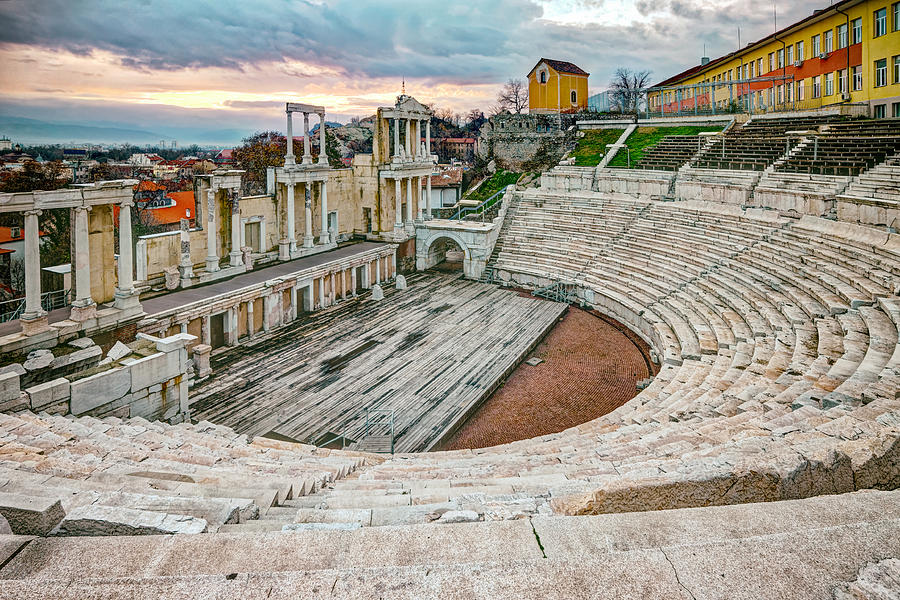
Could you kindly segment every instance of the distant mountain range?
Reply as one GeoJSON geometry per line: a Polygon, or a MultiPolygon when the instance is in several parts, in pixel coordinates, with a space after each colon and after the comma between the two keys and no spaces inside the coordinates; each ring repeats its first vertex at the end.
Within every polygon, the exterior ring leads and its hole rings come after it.
{"type": "Polygon", "coordinates": [[[28,118],[0,115],[0,134],[21,145],[44,144],[115,144],[130,143],[138,145],[157,144],[161,141],[171,142],[176,139],[180,147],[193,144],[206,145],[233,145],[254,132],[248,130],[234,129],[217,130],[197,128],[187,128],[174,131],[167,129],[156,132],[119,126],[98,126],[59,122],[49,122],[28,118]]]}

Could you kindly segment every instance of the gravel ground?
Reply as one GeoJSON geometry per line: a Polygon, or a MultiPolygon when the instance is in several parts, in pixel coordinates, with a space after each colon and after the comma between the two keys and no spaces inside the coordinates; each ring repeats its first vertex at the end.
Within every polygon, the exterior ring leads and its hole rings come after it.
{"type": "Polygon", "coordinates": [[[636,382],[649,376],[647,355],[650,348],[630,332],[626,335],[607,317],[573,307],[527,358],[536,357],[545,361],[535,367],[521,363],[501,388],[496,391],[441,449],[446,450],[485,447],[557,432],[604,415],[637,395],[636,382]]]}

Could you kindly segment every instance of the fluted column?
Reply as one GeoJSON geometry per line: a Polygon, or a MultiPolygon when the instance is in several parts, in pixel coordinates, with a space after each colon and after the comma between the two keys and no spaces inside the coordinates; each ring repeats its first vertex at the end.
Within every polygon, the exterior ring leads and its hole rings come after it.
{"type": "Polygon", "coordinates": [[[402,219],[401,188],[401,183],[399,178],[395,178],[395,228],[398,229],[402,228],[403,223],[402,219]]]}
{"type": "Polygon", "coordinates": [[[309,113],[304,112],[304,155],[302,160],[302,164],[312,164],[312,160],[309,129],[309,113]]]}
{"type": "Polygon", "coordinates": [[[392,156],[396,157],[400,155],[399,130],[399,121],[397,117],[394,117],[393,120],[394,131],[393,132],[393,138],[394,144],[392,156]]]}
{"type": "Polygon", "coordinates": [[[431,145],[430,122],[430,118],[426,120],[426,144],[427,160],[431,161],[431,145]]]}
{"type": "Polygon", "coordinates": [[[318,164],[323,165],[327,165],[328,161],[326,152],[325,113],[319,113],[319,137],[320,149],[318,161],[318,164]]]}
{"type": "Polygon", "coordinates": [[[412,181],[412,177],[408,177],[406,180],[406,197],[407,201],[406,214],[406,222],[410,224],[413,220],[413,212],[412,181]]]}
{"type": "Polygon", "coordinates": [[[430,172],[427,178],[426,205],[427,215],[427,219],[433,219],[432,208],[432,189],[431,174],[430,172]]]}
{"type": "Polygon", "coordinates": [[[411,136],[411,120],[407,118],[408,119],[404,119],[405,123],[405,135],[406,133],[405,145],[406,157],[412,157],[411,136]]]}
{"type": "Polygon", "coordinates": [[[231,207],[231,251],[229,255],[230,261],[230,266],[235,267],[243,265],[242,254],[240,248],[241,233],[240,212],[239,206],[240,198],[239,190],[235,189],[230,189],[228,193],[231,207]]]}
{"type": "Polygon", "coordinates": [[[296,250],[296,237],[295,214],[295,183],[288,183],[287,186],[286,214],[287,222],[287,239],[289,251],[292,252],[296,250]]]}
{"type": "Polygon", "coordinates": [[[24,234],[25,256],[25,309],[20,319],[24,332],[28,334],[46,328],[47,324],[46,313],[41,306],[41,289],[39,223],[40,210],[25,211],[25,230],[24,234]]]}
{"type": "Polygon", "coordinates": [[[328,228],[328,216],[327,193],[326,181],[322,181],[320,184],[321,210],[321,233],[319,243],[322,244],[329,244],[331,240],[328,228]]]}
{"type": "Polygon", "coordinates": [[[287,119],[286,153],[285,158],[285,166],[290,166],[295,164],[295,156],[293,150],[293,139],[292,116],[292,111],[286,111],[287,119]]]}
{"type": "Polygon", "coordinates": [[[303,244],[303,247],[308,248],[312,248],[314,245],[314,240],[312,232],[312,213],[310,184],[307,182],[304,186],[305,190],[305,232],[303,244]]]}
{"type": "Polygon", "coordinates": [[[422,179],[422,175],[417,178],[417,185],[416,183],[417,191],[417,218],[420,222],[424,219],[424,210],[422,194],[423,192],[422,179]]]}
{"type": "Polygon", "coordinates": [[[219,263],[219,258],[217,252],[215,218],[215,196],[216,190],[211,187],[207,190],[207,254],[205,267],[207,272],[215,272],[220,270],[219,263]]]}

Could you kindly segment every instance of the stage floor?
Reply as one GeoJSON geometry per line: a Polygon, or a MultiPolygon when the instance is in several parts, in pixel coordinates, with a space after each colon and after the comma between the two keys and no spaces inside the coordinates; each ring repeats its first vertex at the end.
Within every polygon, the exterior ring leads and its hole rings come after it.
{"type": "Polygon", "coordinates": [[[366,427],[366,410],[394,410],[395,452],[425,451],[434,446],[479,406],[552,327],[567,309],[567,305],[524,296],[490,285],[464,280],[460,275],[429,272],[408,277],[409,289],[398,291],[389,286],[382,301],[371,301],[369,293],[307,316],[286,327],[257,337],[213,356],[213,377],[191,391],[192,419],[224,424],[249,435],[274,434],[305,442],[335,433],[358,441],[366,427]]]}

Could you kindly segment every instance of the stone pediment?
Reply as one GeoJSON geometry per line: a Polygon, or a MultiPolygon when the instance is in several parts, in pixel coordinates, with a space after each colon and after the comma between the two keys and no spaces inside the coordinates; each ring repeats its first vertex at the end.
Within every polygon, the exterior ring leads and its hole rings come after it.
{"type": "Polygon", "coordinates": [[[411,96],[403,95],[399,96],[395,105],[395,109],[402,112],[411,113],[431,114],[431,110],[411,96]]]}

